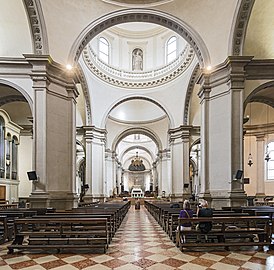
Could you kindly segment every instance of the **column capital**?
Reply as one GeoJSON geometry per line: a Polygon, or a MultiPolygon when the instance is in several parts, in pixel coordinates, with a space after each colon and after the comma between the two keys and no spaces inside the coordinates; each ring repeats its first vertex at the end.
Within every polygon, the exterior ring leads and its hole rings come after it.
{"type": "Polygon", "coordinates": [[[190,136],[190,131],[192,128],[192,126],[186,126],[180,125],[179,127],[175,128],[169,129],[168,133],[169,135],[169,141],[170,143],[174,143],[176,141],[180,142],[187,141],[188,143],[190,136]]]}
{"type": "Polygon", "coordinates": [[[106,129],[96,128],[98,127],[92,126],[83,126],[82,128],[84,131],[84,137],[87,143],[90,143],[94,141],[100,142],[105,144],[106,142],[106,136],[107,132],[106,129]]]}
{"type": "Polygon", "coordinates": [[[170,159],[171,157],[170,149],[163,149],[165,150],[161,150],[157,153],[159,154],[157,154],[160,159],[170,159]]]}
{"type": "Polygon", "coordinates": [[[233,90],[242,89],[244,86],[244,82],[246,78],[246,67],[251,63],[253,56],[229,56],[224,62],[216,66],[209,71],[203,69],[198,79],[198,84],[201,84],[201,89],[198,94],[200,98],[207,98],[212,88],[216,87],[220,85],[226,84],[230,81],[230,88],[233,90]]]}
{"type": "Polygon", "coordinates": [[[257,136],[256,134],[256,139],[257,143],[259,141],[264,141],[265,139],[265,135],[263,134],[259,134],[257,136]]]}
{"type": "MultiPolygon", "coordinates": [[[[65,66],[58,63],[53,60],[50,55],[42,55],[24,54],[25,59],[32,65],[30,76],[33,81],[33,86],[34,90],[41,90],[41,88],[47,88],[49,84],[53,83],[65,88],[67,92],[66,94],[61,91],[60,90],[57,94],[61,96],[76,98],[79,94],[75,84],[76,77],[73,71],[67,70],[65,66]]],[[[51,92],[48,89],[46,90],[51,92]]]]}
{"type": "Polygon", "coordinates": [[[108,148],[106,149],[105,150],[105,158],[113,159],[113,161],[116,157],[116,155],[115,151],[112,151],[112,150],[108,148]]]}

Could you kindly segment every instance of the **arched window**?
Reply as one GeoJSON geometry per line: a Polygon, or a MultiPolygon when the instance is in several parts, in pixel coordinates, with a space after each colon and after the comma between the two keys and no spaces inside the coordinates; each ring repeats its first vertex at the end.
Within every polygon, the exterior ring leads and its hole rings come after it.
{"type": "Polygon", "coordinates": [[[174,36],[173,36],[167,41],[166,48],[166,58],[167,64],[174,60],[175,58],[176,60],[177,54],[177,38],[174,36]]]}
{"type": "Polygon", "coordinates": [[[6,137],[6,179],[10,179],[10,162],[11,164],[10,159],[11,157],[10,152],[11,140],[12,142],[11,138],[11,134],[8,133],[6,137]]]}
{"type": "Polygon", "coordinates": [[[109,43],[105,38],[101,37],[99,39],[99,58],[107,64],[109,64],[109,43]]]}
{"type": "Polygon", "coordinates": [[[132,70],[135,71],[142,71],[143,69],[143,51],[141,49],[137,48],[133,50],[132,55],[132,70]]]}
{"type": "Polygon", "coordinates": [[[14,136],[13,135],[12,142],[12,179],[17,179],[17,168],[18,152],[18,139],[14,136]]]}
{"type": "Polygon", "coordinates": [[[3,178],[5,177],[5,123],[4,119],[0,116],[0,177],[3,178]]]}
{"type": "Polygon", "coordinates": [[[266,161],[266,163],[267,179],[272,180],[274,180],[274,142],[270,142],[267,146],[268,147],[268,151],[270,159],[267,163],[266,161]]]}

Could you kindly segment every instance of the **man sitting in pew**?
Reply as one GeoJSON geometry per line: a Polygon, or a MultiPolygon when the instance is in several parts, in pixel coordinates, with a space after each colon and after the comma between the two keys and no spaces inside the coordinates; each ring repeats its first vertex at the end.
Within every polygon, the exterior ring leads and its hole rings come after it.
{"type": "MultiPolygon", "coordinates": [[[[213,215],[213,210],[212,208],[208,208],[208,203],[205,199],[201,204],[197,206],[197,217],[212,217],[213,215]]],[[[201,231],[201,232],[205,234],[205,239],[207,243],[208,241],[207,233],[212,229],[212,222],[201,222],[197,225],[196,229],[201,231]]],[[[197,242],[199,242],[200,241],[199,234],[197,237],[197,242]]]]}

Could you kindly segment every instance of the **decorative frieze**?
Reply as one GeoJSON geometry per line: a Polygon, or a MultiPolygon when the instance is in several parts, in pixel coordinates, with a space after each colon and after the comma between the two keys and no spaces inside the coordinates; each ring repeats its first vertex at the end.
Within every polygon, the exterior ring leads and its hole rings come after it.
{"type": "Polygon", "coordinates": [[[209,63],[209,54],[207,50],[205,45],[198,35],[189,26],[184,24],[183,21],[178,20],[174,17],[172,17],[168,14],[153,10],[129,9],[131,10],[121,10],[106,16],[99,19],[91,25],[80,35],[78,39],[75,43],[70,55],[71,60],[75,63],[77,63],[80,57],[82,52],[89,42],[100,33],[110,27],[114,26],[118,24],[132,22],[138,22],[153,23],[167,28],[172,30],[186,40],[194,50],[201,66],[204,67],[209,63]]]}
{"type": "Polygon", "coordinates": [[[40,1],[38,0],[23,0],[27,13],[33,38],[33,51],[34,53],[39,55],[46,54],[49,52],[48,47],[48,43],[46,33],[45,24],[41,7],[40,1]]]}
{"type": "Polygon", "coordinates": [[[234,32],[233,37],[232,54],[236,56],[242,55],[243,45],[247,27],[250,16],[255,0],[242,0],[240,3],[238,14],[236,19],[234,32]]]}

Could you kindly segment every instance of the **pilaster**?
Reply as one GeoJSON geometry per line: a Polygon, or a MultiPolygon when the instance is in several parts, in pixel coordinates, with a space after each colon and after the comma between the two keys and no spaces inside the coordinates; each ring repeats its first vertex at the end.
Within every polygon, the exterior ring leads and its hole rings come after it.
{"type": "Polygon", "coordinates": [[[159,192],[159,196],[162,196],[164,191],[165,196],[170,196],[172,193],[172,177],[171,160],[171,156],[170,149],[164,149],[166,150],[159,151],[158,155],[160,160],[160,164],[159,168],[160,170],[159,177],[159,186],[158,188],[159,192]]]}
{"type": "Polygon", "coordinates": [[[212,197],[212,206],[216,208],[227,205],[245,204],[246,198],[242,181],[234,181],[236,172],[243,169],[243,94],[245,79],[245,68],[253,58],[251,57],[240,56],[228,57],[226,61],[220,65],[215,67],[212,71],[204,71],[199,78],[199,82],[202,86],[199,95],[201,99],[202,114],[201,137],[201,154],[202,158],[201,163],[201,197],[206,198],[212,197]],[[209,127],[210,129],[210,137],[209,134],[209,127]]]}
{"type": "Polygon", "coordinates": [[[104,200],[105,196],[106,196],[105,191],[105,151],[106,133],[107,133],[105,129],[101,129],[94,126],[83,126],[85,133],[84,137],[87,145],[86,150],[87,151],[86,156],[86,183],[89,184],[89,189],[85,196],[84,200],[104,200]]]}
{"type": "Polygon", "coordinates": [[[189,148],[190,132],[191,126],[179,126],[178,128],[170,129],[169,132],[169,138],[171,150],[172,160],[172,196],[176,198],[181,198],[185,199],[190,197],[189,168],[189,148]]]}
{"type": "Polygon", "coordinates": [[[76,143],[75,138],[75,116],[76,98],[78,94],[74,81],[73,74],[67,72],[63,66],[53,61],[49,55],[24,55],[26,59],[32,67],[30,75],[33,81],[34,97],[34,113],[33,118],[34,128],[33,132],[34,138],[34,147],[33,170],[36,170],[39,180],[33,183],[33,190],[30,199],[31,207],[54,207],[58,209],[64,209],[76,206],[77,202],[75,176],[75,147],[76,143]]]}

